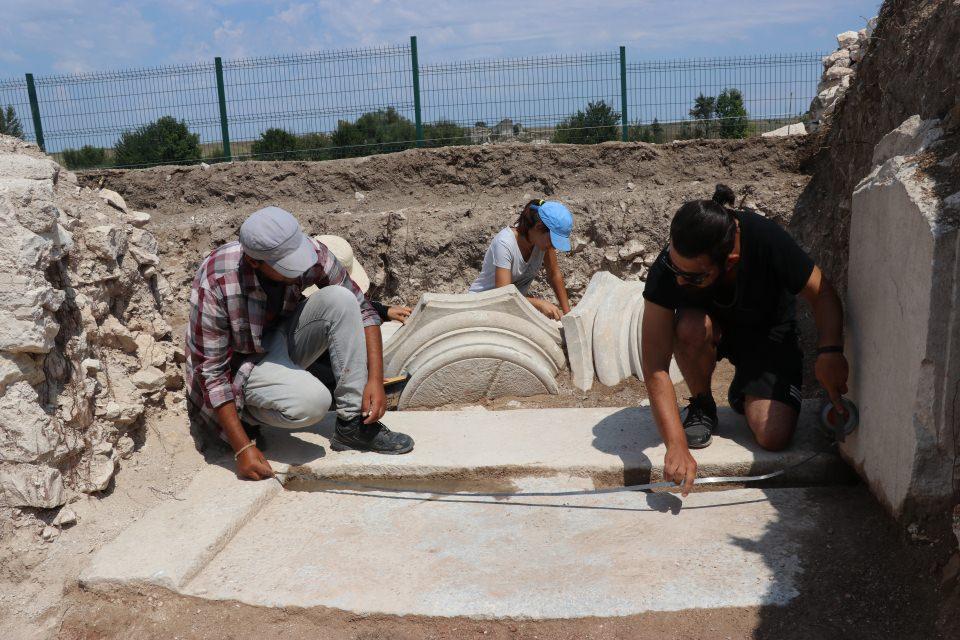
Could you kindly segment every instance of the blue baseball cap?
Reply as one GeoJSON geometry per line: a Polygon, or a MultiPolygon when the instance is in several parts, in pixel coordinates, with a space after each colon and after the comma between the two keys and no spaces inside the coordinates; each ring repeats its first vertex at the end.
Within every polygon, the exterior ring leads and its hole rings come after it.
{"type": "Polygon", "coordinates": [[[569,210],[562,203],[555,201],[545,201],[536,207],[540,219],[549,230],[552,244],[554,248],[560,251],[569,251],[571,247],[569,240],[573,225],[573,217],[569,210]]]}

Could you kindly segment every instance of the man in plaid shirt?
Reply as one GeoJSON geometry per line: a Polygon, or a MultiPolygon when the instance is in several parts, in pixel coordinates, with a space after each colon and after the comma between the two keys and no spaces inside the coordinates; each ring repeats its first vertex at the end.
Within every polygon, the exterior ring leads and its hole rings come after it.
{"type": "Polygon", "coordinates": [[[211,252],[198,268],[191,290],[186,369],[188,396],[195,413],[234,448],[239,476],[256,480],[273,476],[271,467],[248,434],[243,423],[286,428],[302,428],[319,422],[336,399],[337,421],[330,448],[337,451],[351,449],[398,455],[413,450],[413,441],[408,435],[392,432],[379,421],[386,410],[379,315],[332,253],[323,245],[308,238],[293,215],[277,207],[266,207],[252,214],[241,226],[238,242],[230,242],[211,252]],[[327,352],[336,382],[332,399],[330,390],[319,380],[318,359],[327,352]],[[319,290],[305,299],[301,290],[315,284],[319,290]]]}

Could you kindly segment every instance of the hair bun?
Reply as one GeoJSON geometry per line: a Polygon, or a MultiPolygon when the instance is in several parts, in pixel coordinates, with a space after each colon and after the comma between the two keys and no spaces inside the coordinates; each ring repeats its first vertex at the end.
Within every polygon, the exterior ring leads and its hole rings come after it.
{"type": "Polygon", "coordinates": [[[712,200],[718,204],[725,207],[732,207],[735,203],[735,192],[728,186],[722,183],[716,185],[712,200]]]}

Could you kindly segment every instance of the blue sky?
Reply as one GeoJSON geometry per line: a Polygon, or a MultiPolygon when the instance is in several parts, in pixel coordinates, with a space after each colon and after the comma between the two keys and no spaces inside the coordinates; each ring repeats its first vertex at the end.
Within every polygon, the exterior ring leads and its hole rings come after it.
{"type": "Polygon", "coordinates": [[[38,75],[106,70],[193,62],[219,56],[231,58],[324,49],[349,48],[406,42],[410,35],[417,35],[422,62],[613,50],[626,44],[630,60],[824,50],[835,49],[835,33],[860,27],[879,10],[878,0],[742,0],[738,1],[696,0],[620,0],[589,2],[583,0],[479,1],[315,0],[173,0],[133,2],[117,0],[0,0],[4,22],[0,24],[0,79],[18,77],[28,71],[38,75]]]}

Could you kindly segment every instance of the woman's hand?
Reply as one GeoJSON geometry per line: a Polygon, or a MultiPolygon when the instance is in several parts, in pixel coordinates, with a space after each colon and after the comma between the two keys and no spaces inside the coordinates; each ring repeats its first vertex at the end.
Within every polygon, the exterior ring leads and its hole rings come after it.
{"type": "Polygon", "coordinates": [[[412,312],[411,308],[404,306],[390,306],[387,313],[389,320],[398,321],[405,324],[405,323],[409,318],[412,312]]]}
{"type": "Polygon", "coordinates": [[[541,299],[531,298],[530,301],[536,309],[549,318],[553,320],[559,321],[563,314],[559,307],[548,301],[541,299]]]}

